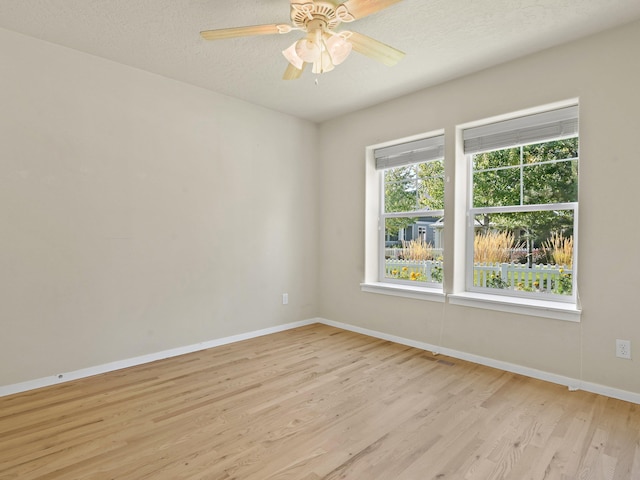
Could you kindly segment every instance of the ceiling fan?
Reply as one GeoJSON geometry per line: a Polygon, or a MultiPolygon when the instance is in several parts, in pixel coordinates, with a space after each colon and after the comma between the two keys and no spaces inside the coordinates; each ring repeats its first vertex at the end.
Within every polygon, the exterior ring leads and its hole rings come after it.
{"type": "Polygon", "coordinates": [[[334,31],[340,23],[349,23],[384,9],[403,0],[347,0],[337,5],[332,1],[310,0],[290,0],[290,12],[291,24],[274,24],[229,28],[203,31],[199,33],[205,40],[217,40],[237,37],[288,33],[292,31],[301,31],[306,33],[305,37],[298,40],[282,52],[289,63],[282,79],[290,80],[299,78],[307,65],[311,63],[313,73],[318,74],[328,72],[344,61],[353,50],[389,66],[394,65],[404,57],[405,53],[365,35],[350,31],[334,31]]]}

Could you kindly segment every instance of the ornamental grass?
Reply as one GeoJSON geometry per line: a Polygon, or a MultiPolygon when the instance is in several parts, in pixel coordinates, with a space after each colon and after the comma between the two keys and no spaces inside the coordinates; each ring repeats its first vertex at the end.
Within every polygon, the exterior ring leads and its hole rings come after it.
{"type": "Polygon", "coordinates": [[[573,249],[574,245],[573,236],[564,237],[562,233],[554,232],[547,241],[543,243],[543,247],[555,264],[570,267],[572,266],[573,256],[573,249]]]}
{"type": "Polygon", "coordinates": [[[434,256],[433,247],[431,243],[425,242],[419,239],[414,239],[414,240],[402,242],[402,258],[406,260],[420,261],[433,260],[434,256]]]}
{"type": "Polygon", "coordinates": [[[486,231],[476,233],[474,240],[474,263],[492,264],[501,263],[508,263],[511,259],[511,252],[516,248],[521,248],[521,245],[515,245],[515,235],[511,232],[486,231]]]}

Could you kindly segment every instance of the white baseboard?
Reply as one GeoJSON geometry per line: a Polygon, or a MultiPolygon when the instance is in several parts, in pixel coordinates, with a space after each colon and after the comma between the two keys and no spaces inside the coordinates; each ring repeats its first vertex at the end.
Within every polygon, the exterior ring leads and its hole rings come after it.
{"type": "Polygon", "coordinates": [[[434,345],[351,325],[317,317],[316,322],[334,327],[401,344],[471,362],[545,381],[566,386],[571,390],[581,390],[633,403],[640,404],[640,394],[580,380],[510,363],[434,345]]]}
{"type": "Polygon", "coordinates": [[[582,390],[634,403],[640,404],[640,394],[580,380],[514,364],[430,344],[322,318],[313,318],[304,320],[190,345],[87,368],[5,386],[0,386],[0,397],[75,380],[181,355],[195,352],[308,325],[319,323],[381,339],[456,358],[478,364],[566,386],[571,390],[582,390]]]}
{"type": "Polygon", "coordinates": [[[75,380],[109,372],[168,358],[195,352],[262,336],[316,323],[318,323],[318,319],[310,319],[276,326],[195,344],[131,358],[112,362],[96,366],[50,376],[5,386],[0,386],[0,397],[75,380]]]}

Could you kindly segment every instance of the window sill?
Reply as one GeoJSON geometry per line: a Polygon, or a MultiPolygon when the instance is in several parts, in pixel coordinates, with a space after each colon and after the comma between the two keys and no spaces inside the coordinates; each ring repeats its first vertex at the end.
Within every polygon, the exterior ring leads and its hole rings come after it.
{"type": "Polygon", "coordinates": [[[581,310],[574,304],[547,301],[508,297],[470,292],[466,292],[458,294],[448,294],[450,304],[500,311],[533,316],[576,322],[580,322],[581,316],[581,310]]]}
{"type": "Polygon", "coordinates": [[[364,292],[382,294],[431,301],[443,303],[445,300],[445,295],[443,291],[439,289],[387,283],[377,282],[372,282],[370,283],[361,283],[361,290],[364,292]]]}

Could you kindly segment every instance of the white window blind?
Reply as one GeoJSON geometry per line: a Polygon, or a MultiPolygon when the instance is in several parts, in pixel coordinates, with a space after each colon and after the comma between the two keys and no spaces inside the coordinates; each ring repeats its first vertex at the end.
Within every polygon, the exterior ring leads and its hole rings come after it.
{"type": "Polygon", "coordinates": [[[463,131],[464,149],[465,154],[470,154],[512,147],[518,145],[523,145],[572,137],[578,135],[578,105],[531,115],[466,129],[463,131]]]}
{"type": "Polygon", "coordinates": [[[444,134],[439,136],[431,137],[385,147],[373,150],[376,164],[378,170],[398,167],[415,163],[423,162],[440,159],[444,157],[444,134]]]}

